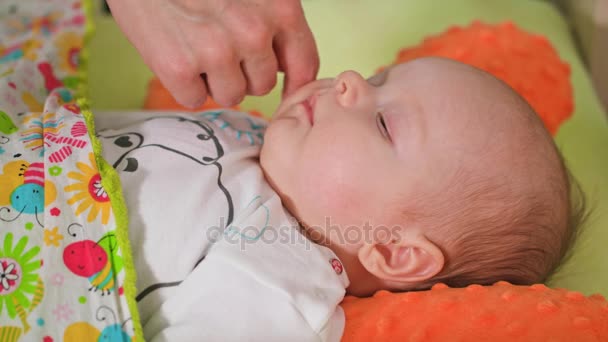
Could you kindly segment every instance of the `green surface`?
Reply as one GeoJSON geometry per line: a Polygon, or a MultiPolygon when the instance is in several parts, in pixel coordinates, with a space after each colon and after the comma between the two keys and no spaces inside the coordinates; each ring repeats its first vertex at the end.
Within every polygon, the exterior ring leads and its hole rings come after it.
{"type": "MultiPolygon", "coordinates": [[[[552,6],[542,1],[528,0],[462,0],[458,1],[428,0],[423,1],[387,0],[380,1],[332,0],[303,0],[307,17],[316,37],[321,57],[320,77],[333,76],[346,69],[354,69],[369,76],[377,67],[391,62],[401,47],[417,44],[426,35],[440,33],[452,24],[465,25],[476,19],[491,22],[511,20],[525,30],[545,35],[556,47],[560,56],[571,65],[574,89],[575,111],[573,118],[561,127],[556,139],[574,175],[580,182],[594,208],[594,212],[576,244],[573,256],[551,280],[550,285],[578,290],[588,294],[599,292],[608,296],[608,249],[605,245],[608,240],[608,127],[605,116],[573,44],[566,22],[552,6]]],[[[150,73],[109,18],[98,18],[97,36],[92,40],[90,62],[90,85],[93,107],[103,109],[136,109],[140,107],[150,73]]],[[[247,98],[244,108],[255,108],[269,115],[278,102],[278,87],[268,96],[261,98],[247,98]]]]}

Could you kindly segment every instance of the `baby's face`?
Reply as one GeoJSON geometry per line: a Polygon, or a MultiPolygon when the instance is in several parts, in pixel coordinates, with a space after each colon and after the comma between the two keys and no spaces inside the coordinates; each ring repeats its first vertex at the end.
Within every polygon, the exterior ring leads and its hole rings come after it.
{"type": "MultiPolygon", "coordinates": [[[[302,224],[312,238],[334,250],[343,260],[354,256],[363,244],[393,238],[392,229],[401,229],[408,218],[407,208],[416,213],[418,207],[430,206],[429,198],[449,199],[445,190],[458,173],[468,172],[468,165],[476,164],[488,146],[501,139],[517,139],[516,135],[502,135],[500,126],[509,124],[490,115],[494,104],[493,92],[498,93],[503,90],[491,90],[499,83],[489,76],[467,66],[436,58],[426,58],[393,67],[367,80],[354,71],[343,72],[335,78],[319,80],[305,86],[282,102],[275,114],[266,134],[261,156],[261,164],[271,184],[279,193],[290,211],[302,224]]],[[[482,157],[486,170],[504,166],[508,153],[499,157],[482,157]]],[[[408,227],[416,231],[424,227],[408,227]]]]}

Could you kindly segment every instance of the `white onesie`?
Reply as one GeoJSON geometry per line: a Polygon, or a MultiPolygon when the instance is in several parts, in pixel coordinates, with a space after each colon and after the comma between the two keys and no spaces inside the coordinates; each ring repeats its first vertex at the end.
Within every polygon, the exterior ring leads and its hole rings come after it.
{"type": "Polygon", "coordinates": [[[147,118],[126,124],[113,120],[110,114],[97,116],[98,135],[103,146],[103,156],[119,173],[129,214],[129,233],[137,275],[138,301],[146,341],[339,341],[344,327],[344,315],[340,305],[349,282],[341,263],[331,250],[313,243],[302,234],[295,220],[283,207],[279,197],[266,182],[259,164],[259,154],[266,122],[247,114],[233,111],[209,111],[196,114],[118,114],[147,118]]]}

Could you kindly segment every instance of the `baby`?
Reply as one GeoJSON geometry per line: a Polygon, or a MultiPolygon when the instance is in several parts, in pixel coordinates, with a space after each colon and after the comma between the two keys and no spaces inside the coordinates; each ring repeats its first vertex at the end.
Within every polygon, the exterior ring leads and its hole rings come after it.
{"type": "Polygon", "coordinates": [[[366,297],[379,290],[401,291],[425,289],[440,281],[453,286],[493,283],[502,279],[518,284],[542,283],[562,259],[572,239],[578,213],[571,204],[569,175],[551,137],[530,107],[507,86],[486,73],[460,63],[438,58],[426,58],[395,66],[367,80],[354,71],[310,83],[282,101],[267,129],[263,120],[232,111],[213,111],[191,116],[158,116],[120,129],[100,131],[105,156],[119,172],[129,213],[130,235],[138,277],[138,301],[146,338],[151,341],[222,340],[340,340],[345,318],[339,304],[345,293],[366,297]]]}
{"type": "Polygon", "coordinates": [[[575,227],[568,224],[571,213],[568,173],[551,137],[528,104],[506,85],[478,69],[445,59],[425,58],[391,68],[366,81],[356,72],[344,72],[336,78],[311,83],[282,103],[267,131],[261,155],[261,165],[270,183],[313,240],[332,249],[344,264],[351,282],[348,292],[355,295],[369,295],[380,289],[399,291],[427,288],[438,281],[454,286],[465,286],[472,283],[488,284],[501,280],[522,284],[542,282],[557,265],[567,249],[575,227]],[[349,229],[361,230],[366,225],[370,227],[370,238],[352,242],[345,238],[349,229]],[[323,232],[327,217],[338,230],[323,232]],[[391,227],[380,234],[374,234],[379,227],[391,227]]]}

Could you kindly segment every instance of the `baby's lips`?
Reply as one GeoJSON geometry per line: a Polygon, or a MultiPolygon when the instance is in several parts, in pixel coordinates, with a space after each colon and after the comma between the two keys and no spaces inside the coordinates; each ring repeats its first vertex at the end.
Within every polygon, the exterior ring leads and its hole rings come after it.
{"type": "Polygon", "coordinates": [[[305,100],[302,103],[305,108],[307,113],[306,113],[308,117],[311,124],[311,125],[314,124],[314,117],[315,111],[314,113],[314,108],[316,101],[316,94],[313,94],[313,95],[309,97],[305,100]]]}
{"type": "Polygon", "coordinates": [[[311,109],[313,113],[316,105],[317,100],[319,96],[318,92],[316,92],[310,97],[309,97],[308,101],[311,109]]]}

